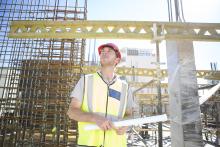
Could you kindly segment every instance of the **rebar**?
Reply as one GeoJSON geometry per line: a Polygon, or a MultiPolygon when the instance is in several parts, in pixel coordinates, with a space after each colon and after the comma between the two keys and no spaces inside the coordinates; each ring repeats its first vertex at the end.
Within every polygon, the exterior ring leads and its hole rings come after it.
{"type": "Polygon", "coordinates": [[[1,0],[0,3],[0,86],[0,146],[43,146],[48,145],[61,146],[76,145],[77,131],[76,122],[70,121],[66,114],[70,98],[69,96],[71,91],[80,77],[82,73],[74,73],[73,68],[79,68],[82,72],[81,68],[84,64],[85,44],[85,39],[9,39],[7,35],[10,29],[10,22],[14,20],[66,20],[71,21],[87,19],[87,0],[54,0],[15,0],[9,1],[1,0]]]}

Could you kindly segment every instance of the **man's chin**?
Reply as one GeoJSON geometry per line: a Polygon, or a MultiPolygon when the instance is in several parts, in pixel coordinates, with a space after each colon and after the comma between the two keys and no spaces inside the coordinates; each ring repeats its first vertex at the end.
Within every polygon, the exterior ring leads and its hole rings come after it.
{"type": "Polygon", "coordinates": [[[108,67],[115,66],[113,64],[105,63],[101,63],[101,66],[104,67],[108,67]]]}

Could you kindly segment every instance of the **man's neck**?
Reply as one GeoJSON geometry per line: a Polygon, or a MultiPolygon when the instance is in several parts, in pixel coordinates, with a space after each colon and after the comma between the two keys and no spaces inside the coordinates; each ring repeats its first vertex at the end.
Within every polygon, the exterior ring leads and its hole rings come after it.
{"type": "Polygon", "coordinates": [[[112,80],[114,77],[114,67],[102,67],[101,69],[101,73],[103,77],[109,81],[113,81],[112,80]]]}

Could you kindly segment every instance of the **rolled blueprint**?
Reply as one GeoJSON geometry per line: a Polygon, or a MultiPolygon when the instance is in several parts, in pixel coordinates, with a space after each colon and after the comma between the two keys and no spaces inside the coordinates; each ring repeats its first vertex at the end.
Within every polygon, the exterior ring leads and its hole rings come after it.
{"type": "MultiPolygon", "coordinates": [[[[169,120],[167,119],[167,115],[165,114],[161,115],[159,115],[147,117],[133,119],[125,120],[114,122],[113,123],[115,127],[129,126],[133,126],[133,125],[135,126],[144,124],[149,123],[161,122],[169,120]]],[[[95,130],[100,129],[97,125],[93,124],[95,125],[87,125],[84,129],[89,131],[90,130],[95,130]]]]}

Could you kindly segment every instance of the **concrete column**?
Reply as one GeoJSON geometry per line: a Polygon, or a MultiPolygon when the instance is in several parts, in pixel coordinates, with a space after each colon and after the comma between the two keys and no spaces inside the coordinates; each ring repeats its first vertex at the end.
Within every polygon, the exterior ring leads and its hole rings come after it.
{"type": "Polygon", "coordinates": [[[170,99],[170,108],[171,130],[171,141],[172,147],[202,147],[202,129],[201,122],[199,101],[198,92],[195,63],[194,56],[193,43],[189,41],[167,41],[166,44],[167,59],[168,73],[168,80],[169,82],[168,87],[170,99]]]}
{"type": "MultiPolygon", "coordinates": [[[[217,125],[217,130],[216,135],[217,137],[216,144],[220,145],[220,126],[218,123],[217,125]]],[[[220,102],[217,102],[217,114],[218,112],[217,116],[218,114],[217,118],[217,122],[220,122],[220,102]]]]}

